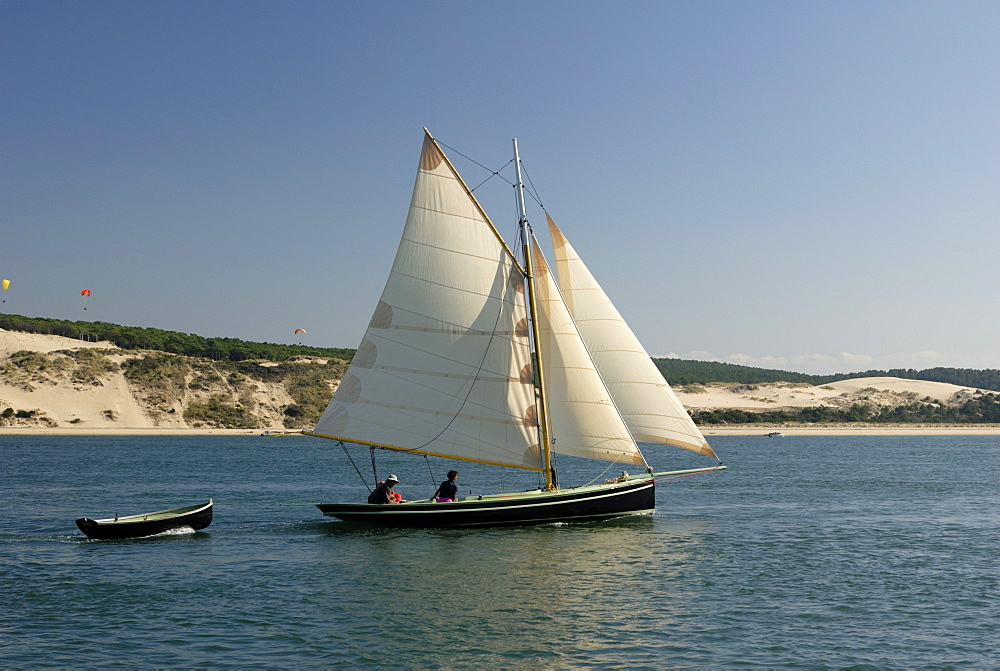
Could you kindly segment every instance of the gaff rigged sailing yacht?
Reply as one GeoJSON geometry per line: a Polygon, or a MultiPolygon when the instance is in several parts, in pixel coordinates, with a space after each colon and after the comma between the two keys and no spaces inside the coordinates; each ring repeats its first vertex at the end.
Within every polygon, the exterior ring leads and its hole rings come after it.
{"type": "Polygon", "coordinates": [[[541,472],[545,484],[532,491],[461,498],[453,503],[411,501],[398,504],[336,503],[317,505],[326,516],[391,526],[479,526],[588,520],[651,512],[654,508],[656,480],[725,469],[630,329],[547,213],[559,283],[540,251],[527,218],[518,148],[514,140],[519,255],[508,246],[430,132],[426,131],[411,203],[394,264],[366,333],[336,393],[310,435],[367,446],[541,472]],[[555,454],[608,461],[641,472],[575,488],[559,488],[555,454]],[[672,445],[716,460],[711,467],[654,474],[635,441],[672,445]]]}

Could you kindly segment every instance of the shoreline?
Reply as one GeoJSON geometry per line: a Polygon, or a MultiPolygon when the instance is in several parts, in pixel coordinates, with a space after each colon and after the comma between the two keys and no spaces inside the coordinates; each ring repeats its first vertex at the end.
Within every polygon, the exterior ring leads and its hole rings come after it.
{"type": "MultiPolygon", "coordinates": [[[[763,436],[771,432],[780,432],[787,436],[866,436],[969,435],[1000,435],[1000,424],[976,425],[934,425],[922,424],[881,426],[859,425],[830,425],[810,426],[788,425],[762,425],[731,427],[699,427],[707,438],[715,436],[763,436]]],[[[0,427],[0,436],[186,436],[251,436],[262,437],[265,432],[282,432],[282,429],[126,428],[0,427]]],[[[296,430],[289,430],[288,435],[295,435],[296,430]]]]}
{"type": "Polygon", "coordinates": [[[855,424],[857,425],[830,425],[812,426],[790,425],[762,425],[750,427],[699,427],[707,438],[714,436],[762,436],[771,432],[780,432],[789,437],[794,436],[906,436],[929,435],[944,436],[981,435],[1000,435],[1000,425],[995,424],[945,425],[934,425],[930,424],[877,426],[855,424]]]}
{"type": "Polygon", "coordinates": [[[196,429],[174,428],[88,428],[12,427],[0,427],[0,436],[15,436],[34,435],[57,436],[182,436],[186,435],[197,436],[260,436],[269,429],[196,429]]]}

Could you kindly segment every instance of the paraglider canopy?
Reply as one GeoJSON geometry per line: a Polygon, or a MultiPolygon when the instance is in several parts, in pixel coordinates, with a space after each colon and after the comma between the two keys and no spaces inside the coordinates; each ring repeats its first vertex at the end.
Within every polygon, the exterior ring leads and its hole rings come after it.
{"type": "Polygon", "coordinates": [[[81,291],[81,296],[89,296],[91,295],[91,291],[88,289],[84,289],[82,290],[81,291]]]}
{"type": "Polygon", "coordinates": [[[306,334],[306,332],[305,330],[301,328],[297,328],[293,333],[294,334],[306,334]]]}
{"type": "Polygon", "coordinates": [[[10,284],[10,280],[4,279],[2,281],[2,286],[4,291],[8,290],[10,284]]]}

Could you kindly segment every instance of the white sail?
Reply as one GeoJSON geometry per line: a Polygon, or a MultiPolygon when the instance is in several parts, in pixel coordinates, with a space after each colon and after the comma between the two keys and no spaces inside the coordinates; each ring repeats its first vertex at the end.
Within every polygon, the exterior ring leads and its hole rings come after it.
{"type": "Polygon", "coordinates": [[[545,402],[547,406],[554,453],[647,466],[598,372],[536,243],[533,256],[540,334],[539,349],[542,353],[542,363],[546,384],[545,402]]]}
{"type": "Polygon", "coordinates": [[[546,214],[553,247],[560,290],[582,336],[633,437],[636,441],[666,444],[718,458],[637,338],[553,220],[546,214]]]}
{"type": "Polygon", "coordinates": [[[523,276],[481,209],[430,136],[425,139],[404,233],[388,280],[363,340],[336,393],[314,429],[315,434],[356,442],[501,465],[540,469],[534,391],[523,288],[523,276]]]}

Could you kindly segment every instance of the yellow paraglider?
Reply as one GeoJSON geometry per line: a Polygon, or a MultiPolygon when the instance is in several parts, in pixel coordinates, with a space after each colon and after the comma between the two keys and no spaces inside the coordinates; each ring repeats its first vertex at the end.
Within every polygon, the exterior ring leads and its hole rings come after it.
{"type": "MultiPolygon", "coordinates": [[[[7,291],[10,285],[10,281],[6,279],[2,279],[2,287],[4,291],[7,291]]],[[[4,298],[2,302],[5,302],[5,298],[4,298]]]]}

